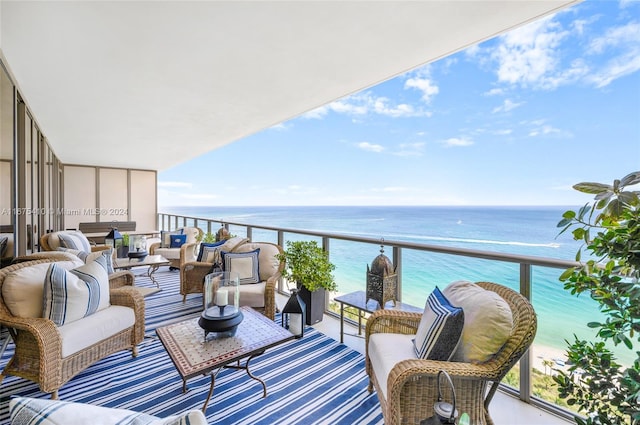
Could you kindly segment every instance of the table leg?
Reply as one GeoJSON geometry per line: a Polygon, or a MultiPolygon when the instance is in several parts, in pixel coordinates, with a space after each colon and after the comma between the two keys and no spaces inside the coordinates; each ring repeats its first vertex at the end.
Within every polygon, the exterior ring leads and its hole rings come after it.
{"type": "Polygon", "coordinates": [[[266,383],[261,379],[253,375],[250,371],[249,366],[249,362],[255,357],[264,353],[264,350],[248,357],[246,361],[244,366],[240,366],[239,361],[237,365],[228,365],[224,366],[225,368],[238,369],[244,369],[249,377],[261,383],[263,390],[263,398],[267,397],[267,392],[266,383]]]}
{"type": "Polygon", "coordinates": [[[160,289],[159,283],[155,278],[153,275],[159,268],[159,265],[150,265],[147,272],[147,275],[154,284],[156,284],[157,288],[160,289]]]}
{"type": "MultiPolygon", "coordinates": [[[[7,328],[7,334],[0,348],[0,358],[3,355],[10,341],[11,337],[7,328]]],[[[3,331],[3,326],[0,325],[0,336],[2,335],[3,331]]]]}
{"type": "MultiPolygon", "coordinates": [[[[215,379],[217,375],[222,369],[222,367],[221,367],[216,370],[209,373],[209,374],[211,378],[210,387],[202,409],[203,413],[206,414],[206,409],[209,402],[213,394],[214,390],[215,383],[215,379]]],[[[186,386],[186,382],[185,380],[185,384],[186,386]]]]}
{"type": "Polygon", "coordinates": [[[344,327],[344,303],[341,302],[340,305],[340,343],[343,343],[344,327]]]}

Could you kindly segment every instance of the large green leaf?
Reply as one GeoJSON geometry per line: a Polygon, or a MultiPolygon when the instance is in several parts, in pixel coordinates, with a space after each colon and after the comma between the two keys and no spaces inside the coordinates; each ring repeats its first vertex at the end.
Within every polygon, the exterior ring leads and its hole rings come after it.
{"type": "Polygon", "coordinates": [[[620,183],[621,187],[629,186],[632,185],[640,183],[640,171],[638,171],[630,173],[621,179],[620,183]]]}
{"type": "Polygon", "coordinates": [[[589,182],[584,182],[582,183],[578,183],[573,186],[574,189],[584,193],[597,194],[608,191],[613,191],[613,186],[599,183],[589,182]]]}

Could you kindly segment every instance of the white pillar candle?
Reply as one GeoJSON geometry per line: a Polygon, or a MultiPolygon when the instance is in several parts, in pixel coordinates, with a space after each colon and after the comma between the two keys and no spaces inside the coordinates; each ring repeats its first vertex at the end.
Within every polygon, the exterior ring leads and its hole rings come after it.
{"type": "Polygon", "coordinates": [[[216,305],[221,306],[226,306],[228,303],[228,291],[225,289],[218,289],[217,293],[216,294],[216,305]]]}
{"type": "Polygon", "coordinates": [[[300,335],[302,332],[302,315],[300,314],[289,314],[289,329],[292,334],[296,335],[300,335]]]}

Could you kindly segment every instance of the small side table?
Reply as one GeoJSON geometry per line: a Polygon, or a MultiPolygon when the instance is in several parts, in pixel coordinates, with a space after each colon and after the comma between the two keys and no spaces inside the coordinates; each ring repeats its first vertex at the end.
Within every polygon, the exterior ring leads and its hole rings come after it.
{"type": "MultiPolygon", "coordinates": [[[[369,313],[369,314],[379,309],[377,301],[371,299],[365,304],[365,291],[358,291],[346,294],[334,298],[334,301],[340,303],[340,342],[343,343],[344,329],[344,307],[357,309],[358,321],[358,336],[362,336],[362,321],[364,314],[369,313]]],[[[388,301],[385,306],[386,309],[393,309],[412,312],[418,312],[422,313],[423,309],[397,301],[394,307],[392,301],[388,301]]]]}

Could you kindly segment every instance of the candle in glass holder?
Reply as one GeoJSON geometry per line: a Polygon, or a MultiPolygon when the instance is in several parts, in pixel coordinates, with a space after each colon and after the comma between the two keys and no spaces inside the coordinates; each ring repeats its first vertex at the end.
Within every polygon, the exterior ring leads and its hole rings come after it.
{"type": "Polygon", "coordinates": [[[216,305],[221,306],[226,306],[228,303],[228,291],[225,289],[219,289],[216,294],[216,305]]]}

